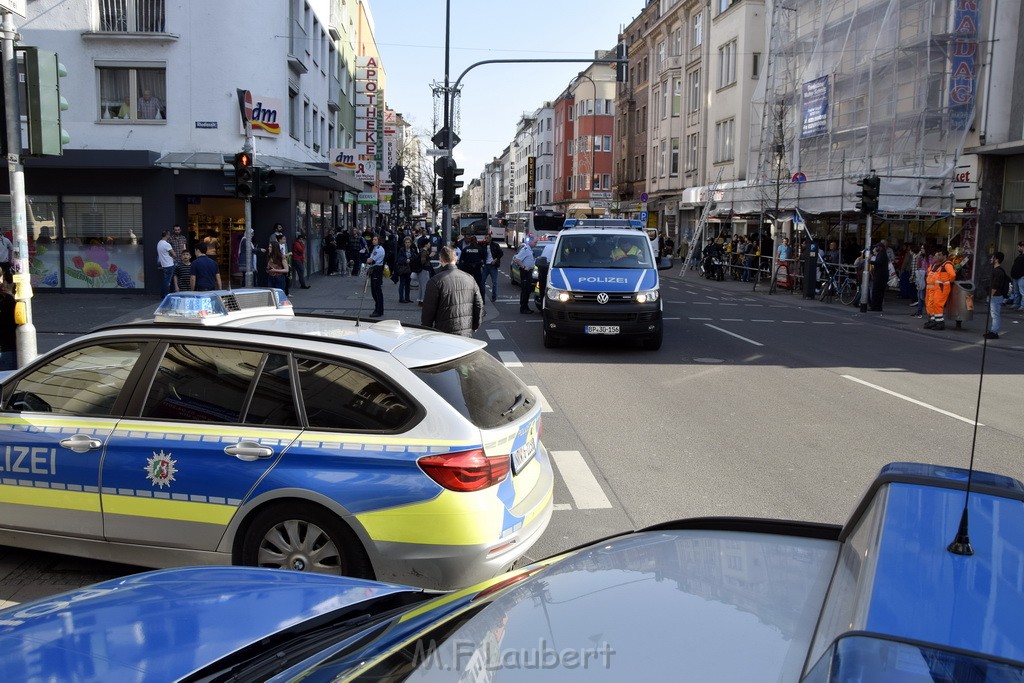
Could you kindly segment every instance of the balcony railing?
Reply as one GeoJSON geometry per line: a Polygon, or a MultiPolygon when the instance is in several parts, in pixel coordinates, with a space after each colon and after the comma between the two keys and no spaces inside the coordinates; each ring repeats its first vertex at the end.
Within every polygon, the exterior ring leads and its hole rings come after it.
{"type": "Polygon", "coordinates": [[[100,31],[107,32],[138,33],[162,33],[166,31],[165,0],[99,0],[100,31]]]}

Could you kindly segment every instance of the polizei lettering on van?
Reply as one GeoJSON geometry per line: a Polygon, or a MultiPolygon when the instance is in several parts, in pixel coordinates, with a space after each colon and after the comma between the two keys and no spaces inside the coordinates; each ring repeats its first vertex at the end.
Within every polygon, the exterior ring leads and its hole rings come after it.
{"type": "Polygon", "coordinates": [[[578,279],[578,282],[583,283],[614,283],[623,284],[628,283],[628,279],[623,277],[613,277],[607,276],[603,277],[593,276],[583,276],[578,279]]]}

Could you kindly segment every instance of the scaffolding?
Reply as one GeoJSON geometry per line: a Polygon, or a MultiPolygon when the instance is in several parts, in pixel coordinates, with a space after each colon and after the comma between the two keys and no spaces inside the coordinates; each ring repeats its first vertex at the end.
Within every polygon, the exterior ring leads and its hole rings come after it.
{"type": "Polygon", "coordinates": [[[770,3],[769,53],[765,76],[753,103],[752,124],[762,127],[752,138],[759,147],[748,156],[747,186],[733,188],[732,204],[738,213],[756,214],[770,207],[777,212],[799,208],[810,213],[835,213],[850,205],[855,180],[875,170],[882,179],[880,213],[933,216],[949,213],[952,176],[974,116],[974,86],[980,62],[977,47],[978,2],[968,4],[966,19],[964,5],[950,0],[783,0],[770,3]],[[792,182],[798,173],[804,182],[792,182]]]}

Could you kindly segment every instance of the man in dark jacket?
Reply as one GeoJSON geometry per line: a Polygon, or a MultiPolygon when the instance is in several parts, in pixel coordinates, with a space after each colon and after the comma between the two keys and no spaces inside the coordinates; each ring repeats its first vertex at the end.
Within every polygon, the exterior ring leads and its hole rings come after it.
{"type": "Polygon", "coordinates": [[[1024,310],[1024,241],[1020,241],[1017,245],[1018,254],[1012,264],[1010,274],[1010,293],[1014,309],[1019,311],[1024,310]]]}
{"type": "Polygon", "coordinates": [[[477,281],[470,275],[456,268],[454,250],[446,245],[440,251],[439,256],[441,267],[437,274],[428,281],[424,297],[421,324],[447,333],[470,336],[479,328],[483,315],[484,303],[477,281]]]}

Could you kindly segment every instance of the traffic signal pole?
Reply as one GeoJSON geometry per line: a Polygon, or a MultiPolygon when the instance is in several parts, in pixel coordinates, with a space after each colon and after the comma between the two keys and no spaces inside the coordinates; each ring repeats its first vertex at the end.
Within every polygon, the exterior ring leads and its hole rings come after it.
{"type": "MultiPolygon", "coordinates": [[[[250,287],[254,286],[253,245],[255,231],[252,222],[252,200],[251,195],[244,198],[244,214],[245,228],[243,234],[246,269],[244,277],[244,287],[250,287]],[[252,232],[252,238],[248,235],[250,228],[252,232]]],[[[246,119],[245,124],[246,137],[243,151],[249,153],[255,163],[254,144],[254,137],[250,120],[246,119]]]]}
{"type": "Polygon", "coordinates": [[[16,349],[18,366],[22,367],[38,356],[36,330],[32,321],[31,306],[32,291],[29,269],[24,171],[22,160],[20,109],[18,93],[18,74],[15,47],[17,36],[13,13],[5,12],[2,21],[2,53],[6,116],[7,156],[10,192],[10,203],[14,251],[11,264],[15,288],[16,312],[16,349]]]}
{"type": "Polygon", "coordinates": [[[866,232],[864,252],[864,259],[861,290],[860,312],[865,313],[868,309],[868,298],[869,276],[872,226],[872,214],[866,215],[866,232]]]}

